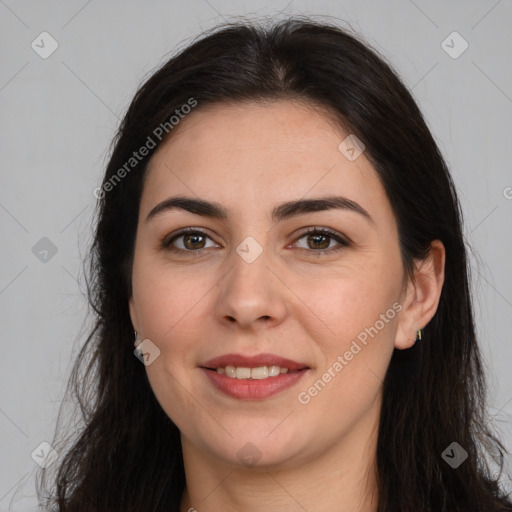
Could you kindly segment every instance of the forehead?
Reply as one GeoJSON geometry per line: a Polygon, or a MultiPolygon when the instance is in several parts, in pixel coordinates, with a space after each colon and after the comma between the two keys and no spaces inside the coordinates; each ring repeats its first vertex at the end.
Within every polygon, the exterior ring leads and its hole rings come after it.
{"type": "Polygon", "coordinates": [[[339,147],[349,134],[340,128],[326,110],[299,102],[281,100],[261,103],[252,102],[210,105],[198,108],[185,118],[151,158],[141,206],[150,209],[152,204],[165,199],[170,194],[194,195],[225,204],[228,208],[257,210],[270,204],[310,196],[340,194],[357,201],[368,210],[380,215],[379,208],[391,213],[386,195],[374,169],[363,153],[353,161],[339,147]]]}

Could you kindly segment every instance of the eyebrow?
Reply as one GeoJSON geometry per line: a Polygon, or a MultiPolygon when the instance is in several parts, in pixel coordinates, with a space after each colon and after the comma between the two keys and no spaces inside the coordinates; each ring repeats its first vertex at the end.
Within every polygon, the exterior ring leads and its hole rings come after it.
{"type": "MultiPolygon", "coordinates": [[[[354,201],[345,197],[339,196],[327,196],[327,197],[308,199],[302,199],[282,203],[273,208],[271,217],[274,222],[278,222],[292,217],[306,213],[336,209],[351,211],[361,215],[372,224],[375,224],[369,213],[361,205],[354,201]]],[[[223,206],[217,203],[195,198],[180,196],[175,196],[167,199],[159,203],[151,210],[146,218],[147,221],[170,210],[179,209],[198,215],[209,217],[221,220],[227,220],[229,216],[228,210],[223,206]]]]}

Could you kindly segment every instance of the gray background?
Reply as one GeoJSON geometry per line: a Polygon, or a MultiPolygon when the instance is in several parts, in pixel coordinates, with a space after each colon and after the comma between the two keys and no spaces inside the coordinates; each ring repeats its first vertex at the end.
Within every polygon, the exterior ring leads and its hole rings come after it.
{"type": "MultiPolygon", "coordinates": [[[[297,13],[328,17],[344,26],[349,23],[392,63],[415,96],[449,164],[459,190],[466,221],[465,235],[474,252],[472,259],[476,317],[483,355],[489,372],[491,410],[497,426],[512,435],[512,394],[511,359],[512,275],[510,271],[512,198],[512,131],[512,0],[450,1],[393,0],[389,1],[249,1],[219,0],[157,1],[151,2],[82,0],[55,2],[0,0],[0,137],[1,149],[0,222],[2,237],[0,273],[1,356],[0,361],[0,510],[28,510],[35,507],[33,450],[43,441],[51,442],[58,410],[72,362],[86,331],[81,262],[90,241],[91,222],[95,201],[92,190],[99,185],[113,134],[140,81],[169,55],[203,30],[232,17],[288,16],[297,13]],[[468,42],[469,48],[456,59],[447,54],[441,43],[455,30],[468,42]],[[44,60],[30,45],[46,30],[60,45],[53,54],[44,60]],[[46,236],[58,251],[43,253],[46,236]]],[[[454,52],[462,48],[460,39],[447,39],[454,52]]]]}

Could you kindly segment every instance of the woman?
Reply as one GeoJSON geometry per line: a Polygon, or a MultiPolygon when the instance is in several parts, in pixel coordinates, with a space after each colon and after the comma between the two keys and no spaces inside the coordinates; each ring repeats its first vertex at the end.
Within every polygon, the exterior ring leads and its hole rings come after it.
{"type": "Polygon", "coordinates": [[[355,37],[334,26],[297,18],[265,27],[241,23],[218,28],[173,57],[139,89],[121,125],[102,186],[95,191],[100,203],[91,261],[90,300],[98,318],[74,369],[72,379],[86,425],[59,465],[55,491],[47,504],[58,511],[259,511],[277,507],[282,511],[485,511],[512,510],[487,460],[501,465],[503,447],[486,425],[484,376],[474,326],[460,208],[450,173],[413,99],[387,63],[355,37]]]}

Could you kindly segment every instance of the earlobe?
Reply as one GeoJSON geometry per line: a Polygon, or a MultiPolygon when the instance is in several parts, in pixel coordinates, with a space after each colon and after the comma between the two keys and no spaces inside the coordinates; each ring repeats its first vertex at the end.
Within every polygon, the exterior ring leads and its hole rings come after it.
{"type": "Polygon", "coordinates": [[[423,329],[430,321],[437,310],[444,282],[445,248],[441,241],[433,240],[427,259],[417,263],[414,273],[414,279],[409,280],[401,314],[398,325],[395,343],[396,349],[406,349],[411,347],[422,334],[417,331],[423,329]]]}
{"type": "Polygon", "coordinates": [[[136,319],[135,307],[133,299],[133,295],[129,300],[129,311],[132,324],[134,331],[138,331],[138,323],[136,319]]]}

